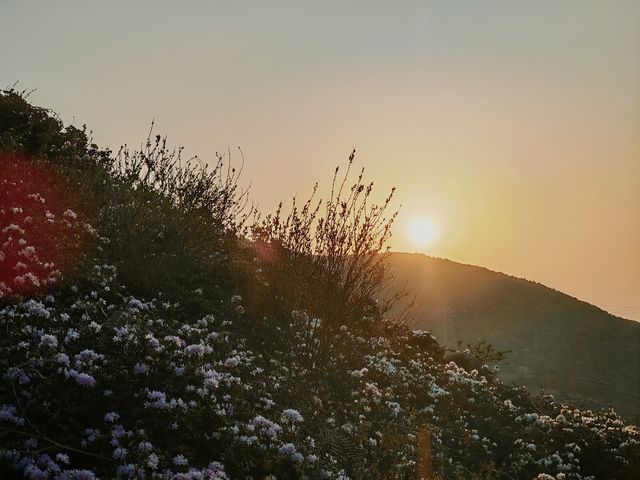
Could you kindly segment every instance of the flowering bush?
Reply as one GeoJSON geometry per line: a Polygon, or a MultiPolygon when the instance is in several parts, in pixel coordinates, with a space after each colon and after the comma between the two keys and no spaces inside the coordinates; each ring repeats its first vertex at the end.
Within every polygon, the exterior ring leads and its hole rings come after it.
{"type": "Polygon", "coordinates": [[[82,247],[88,237],[96,233],[91,226],[78,220],[77,203],[69,193],[67,182],[51,165],[29,159],[21,155],[0,153],[0,170],[2,174],[0,181],[0,299],[16,297],[23,295],[38,295],[54,287],[61,277],[63,270],[69,272],[82,256],[82,247]]]}
{"type": "Polygon", "coordinates": [[[95,266],[84,291],[72,284],[65,293],[6,305],[0,312],[0,328],[14,332],[0,341],[4,385],[0,413],[1,458],[5,464],[31,478],[263,478],[272,473],[279,478],[406,477],[415,469],[415,429],[418,424],[431,425],[437,468],[447,478],[465,478],[491,468],[496,476],[527,478],[543,473],[565,478],[597,478],[615,471],[623,479],[637,466],[640,435],[635,427],[627,426],[612,412],[582,412],[544,398],[537,403],[527,393],[502,386],[489,366],[469,371],[447,360],[425,332],[415,332],[394,341],[357,337],[345,325],[334,339],[339,353],[328,364],[306,369],[304,339],[317,327],[303,314],[296,312],[276,329],[286,350],[256,350],[234,332],[234,325],[248,322],[237,298],[227,299],[228,314],[188,318],[183,305],[156,298],[147,300],[129,296],[118,285],[115,267],[95,266]]]}
{"type": "MultiPolygon", "coordinates": [[[[38,144],[50,162],[62,165],[73,182],[99,187],[91,217],[60,202],[51,219],[42,206],[28,212],[30,188],[9,185],[11,202],[0,205],[3,235],[1,267],[13,284],[5,283],[0,311],[0,477],[38,479],[177,479],[414,478],[418,456],[416,430],[426,425],[431,433],[433,472],[439,478],[569,479],[632,478],[640,466],[640,432],[611,411],[587,412],[500,383],[486,348],[448,352],[428,333],[395,327],[387,336],[383,311],[358,307],[341,318],[332,307],[329,328],[316,297],[308,305],[286,289],[258,306],[253,292],[270,293],[269,282],[281,280],[293,285],[295,270],[282,269],[271,276],[273,258],[257,255],[253,244],[238,234],[231,223],[202,212],[201,205],[192,218],[180,202],[194,199],[186,193],[138,181],[90,159],[105,157],[96,153],[68,157],[64,147],[54,149],[38,144]],[[20,239],[34,245],[43,238],[28,231],[31,225],[47,225],[53,219],[56,249],[74,254],[73,269],[64,262],[45,290],[20,290],[15,261],[34,271],[50,261],[44,255],[31,263],[21,260],[20,239]],[[131,207],[136,210],[129,219],[120,219],[131,207]]],[[[0,132],[0,146],[31,145],[28,131],[0,132]]],[[[290,251],[282,247],[278,261],[287,262],[290,251]]],[[[36,120],[46,122],[41,110],[34,110],[36,120]]],[[[211,191],[205,204],[218,198],[211,191]]]]}

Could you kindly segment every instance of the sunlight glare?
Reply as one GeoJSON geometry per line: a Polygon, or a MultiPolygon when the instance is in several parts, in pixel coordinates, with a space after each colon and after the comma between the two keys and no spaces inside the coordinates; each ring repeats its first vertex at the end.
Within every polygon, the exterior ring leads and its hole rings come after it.
{"type": "Polygon", "coordinates": [[[410,223],[408,232],[410,241],[415,247],[423,249],[433,246],[438,240],[440,236],[440,230],[437,224],[430,218],[419,217],[413,219],[410,223]]]}

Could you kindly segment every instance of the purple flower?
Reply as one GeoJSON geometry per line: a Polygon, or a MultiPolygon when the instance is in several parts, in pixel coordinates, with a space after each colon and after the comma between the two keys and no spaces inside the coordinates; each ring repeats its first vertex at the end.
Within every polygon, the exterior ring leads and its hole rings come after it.
{"type": "Polygon", "coordinates": [[[40,345],[42,345],[46,347],[54,348],[58,346],[58,342],[57,338],[53,335],[49,334],[45,334],[40,337],[40,345]]]}
{"type": "Polygon", "coordinates": [[[111,434],[114,439],[117,439],[122,437],[126,435],[127,433],[123,426],[121,425],[115,425],[112,430],[111,434]]]}
{"type": "Polygon", "coordinates": [[[47,471],[41,469],[34,464],[29,464],[24,470],[24,476],[32,480],[46,480],[50,477],[47,471]]]}
{"type": "Polygon", "coordinates": [[[168,402],[166,396],[165,392],[155,391],[147,391],[147,395],[148,401],[144,403],[145,408],[165,409],[169,409],[175,406],[172,402],[168,402]]]}
{"type": "Polygon", "coordinates": [[[69,463],[69,457],[67,454],[59,453],[56,456],[56,460],[64,464],[68,465],[69,463]]]}
{"type": "Polygon", "coordinates": [[[90,375],[85,373],[77,373],[76,377],[75,375],[75,380],[77,384],[81,386],[90,388],[95,386],[96,382],[96,381],[93,376],[90,375]]]}
{"type": "Polygon", "coordinates": [[[63,472],[60,477],[61,480],[95,480],[96,478],[94,473],[88,470],[80,470],[74,469],[76,470],[67,470],[63,472]]]}
{"type": "Polygon", "coordinates": [[[50,316],[50,312],[45,307],[42,303],[34,300],[30,300],[23,304],[26,309],[27,309],[28,313],[34,316],[39,316],[47,318],[51,317],[50,316]]]}
{"type": "Polygon", "coordinates": [[[69,329],[65,337],[64,342],[66,344],[80,337],[80,335],[78,331],[74,329],[69,329]]]}
{"type": "Polygon", "coordinates": [[[283,411],[282,416],[282,420],[285,421],[297,422],[301,422],[303,421],[303,417],[302,416],[297,410],[293,409],[288,409],[283,411]]]}
{"type": "Polygon", "coordinates": [[[116,421],[120,418],[118,413],[114,412],[107,412],[104,417],[104,421],[107,422],[112,423],[116,421]]]}
{"type": "Polygon", "coordinates": [[[236,357],[231,357],[226,359],[224,365],[228,367],[233,367],[237,366],[240,362],[238,358],[236,357]]]}
{"type": "Polygon", "coordinates": [[[152,453],[151,453],[148,458],[147,462],[147,466],[153,470],[157,469],[159,463],[159,459],[156,454],[152,453]]]}
{"type": "Polygon", "coordinates": [[[288,443],[281,446],[279,450],[280,455],[287,456],[294,462],[301,463],[304,459],[303,455],[298,452],[295,447],[292,443],[288,443]]]}
{"type": "Polygon", "coordinates": [[[282,455],[291,455],[296,452],[296,450],[295,446],[291,443],[286,443],[288,444],[284,444],[280,447],[279,452],[282,455]]]}
{"type": "Polygon", "coordinates": [[[127,449],[123,447],[118,447],[114,450],[113,455],[113,457],[117,460],[122,460],[126,459],[127,449]]]}
{"type": "Polygon", "coordinates": [[[135,363],[137,364],[133,367],[133,371],[135,375],[142,375],[148,373],[148,367],[146,364],[142,363],[135,363]]]}
{"type": "Polygon", "coordinates": [[[55,358],[57,362],[63,365],[69,365],[69,356],[64,353],[58,353],[55,358]]]}
{"type": "Polygon", "coordinates": [[[222,379],[222,375],[214,370],[210,369],[203,372],[204,381],[204,385],[208,387],[217,388],[221,379],[222,379]]]}
{"type": "Polygon", "coordinates": [[[184,348],[184,352],[188,355],[194,355],[201,356],[206,353],[208,353],[207,354],[212,352],[212,348],[208,346],[205,346],[201,344],[191,344],[193,345],[189,345],[184,348]]]}
{"type": "Polygon", "coordinates": [[[174,465],[181,466],[185,466],[189,463],[185,456],[181,454],[174,456],[173,461],[174,465]]]}
{"type": "Polygon", "coordinates": [[[25,423],[25,419],[19,416],[17,408],[13,405],[9,404],[10,405],[3,405],[0,409],[0,421],[5,421],[13,423],[17,426],[23,426],[25,423]]]}
{"type": "Polygon", "coordinates": [[[138,449],[140,452],[149,451],[153,449],[153,445],[149,442],[147,441],[143,441],[138,444],[138,449]]]}

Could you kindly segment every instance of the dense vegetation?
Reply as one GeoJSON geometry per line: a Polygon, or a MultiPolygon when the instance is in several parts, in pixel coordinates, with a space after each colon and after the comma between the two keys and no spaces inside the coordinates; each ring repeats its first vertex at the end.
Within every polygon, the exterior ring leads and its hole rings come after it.
{"type": "Polygon", "coordinates": [[[386,215],[386,205],[370,205],[371,186],[358,175],[353,186],[337,171],[330,198],[261,218],[244,208],[247,194],[237,188],[237,174],[222,157],[211,167],[185,161],[159,137],[152,138],[138,151],[109,152],[91,144],[86,131],[63,125],[50,111],[30,105],[21,93],[10,90],[0,94],[0,146],[3,174],[0,178],[0,302],[0,478],[61,479],[126,478],[198,479],[247,478],[416,478],[416,429],[424,424],[432,434],[432,470],[438,478],[523,478],[528,479],[633,478],[640,465],[640,434],[611,411],[584,411],[501,384],[492,365],[497,355],[484,345],[459,351],[446,351],[429,333],[411,330],[380,296],[387,290],[384,249],[393,215],[386,215]]]}
{"type": "Polygon", "coordinates": [[[485,340],[500,351],[509,351],[506,361],[501,364],[500,379],[525,386],[531,391],[543,391],[586,408],[600,408],[611,406],[626,419],[636,424],[640,423],[640,323],[614,316],[594,306],[535,282],[513,277],[484,268],[416,254],[393,253],[388,262],[397,285],[407,285],[414,302],[415,326],[430,331],[443,345],[455,347],[460,340],[465,344],[485,340]]]}

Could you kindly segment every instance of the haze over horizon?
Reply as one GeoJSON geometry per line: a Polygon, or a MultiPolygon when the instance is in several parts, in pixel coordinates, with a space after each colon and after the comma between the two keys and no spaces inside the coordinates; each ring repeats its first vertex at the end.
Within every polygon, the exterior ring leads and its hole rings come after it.
{"type": "Polygon", "coordinates": [[[241,146],[246,159],[243,181],[252,184],[252,198],[267,212],[294,194],[306,198],[316,180],[327,187],[333,170],[356,147],[356,166],[365,166],[380,199],[395,185],[398,189],[396,206],[402,204],[391,246],[394,251],[417,251],[534,280],[629,319],[640,320],[640,4],[620,1],[513,2],[443,2],[394,4],[351,2],[319,5],[285,1],[269,6],[256,2],[141,2],[129,3],[126,15],[119,2],[67,1],[52,3],[0,1],[0,85],[37,90],[30,100],[55,109],[65,122],[89,125],[99,146],[140,145],[155,117],[158,133],[168,133],[170,143],[186,146],[185,154],[213,160],[215,152],[241,146]],[[429,220],[416,230],[416,218],[429,220]]]}

